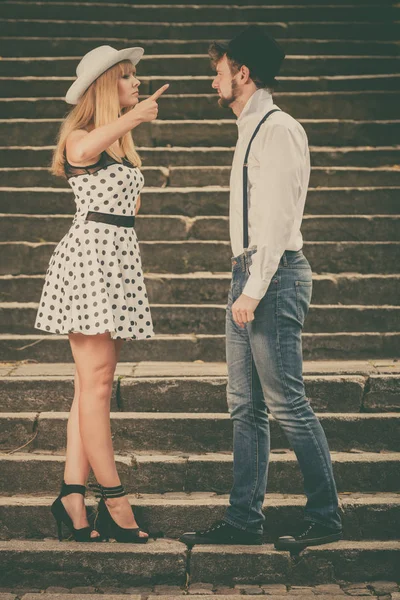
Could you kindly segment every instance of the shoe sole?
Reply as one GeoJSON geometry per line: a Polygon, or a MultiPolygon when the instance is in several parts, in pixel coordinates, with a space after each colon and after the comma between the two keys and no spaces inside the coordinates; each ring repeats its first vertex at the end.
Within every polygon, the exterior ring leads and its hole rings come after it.
{"type": "Polygon", "coordinates": [[[196,545],[237,545],[235,546],[244,545],[250,545],[254,546],[263,544],[263,540],[257,541],[246,541],[248,542],[243,541],[237,542],[239,541],[225,541],[221,542],[209,541],[190,541],[180,538],[179,537],[179,541],[185,544],[190,548],[196,545]]]}
{"type": "Polygon", "coordinates": [[[275,549],[279,550],[290,551],[300,551],[305,548],[309,546],[314,546],[321,545],[337,541],[343,538],[343,533],[341,532],[320,538],[316,538],[308,540],[307,543],[303,542],[295,541],[292,542],[286,541],[279,542],[279,539],[274,545],[275,549]]]}

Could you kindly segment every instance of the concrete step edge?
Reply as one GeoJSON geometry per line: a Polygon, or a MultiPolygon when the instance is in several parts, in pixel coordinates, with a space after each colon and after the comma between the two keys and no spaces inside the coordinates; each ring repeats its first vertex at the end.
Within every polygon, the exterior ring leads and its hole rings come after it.
{"type": "MultiPolygon", "coordinates": [[[[220,376],[227,378],[227,366],[225,362],[167,362],[143,361],[141,362],[122,362],[117,365],[117,377],[119,368],[126,377],[139,378],[162,378],[166,377],[177,378],[181,375],[197,378],[200,371],[202,376],[211,377],[220,376]]],[[[328,360],[314,361],[304,360],[303,365],[303,371],[305,375],[318,377],[347,376],[351,377],[361,375],[366,377],[381,374],[380,369],[388,370],[397,368],[400,376],[400,368],[397,360],[391,359],[369,360],[328,360]]],[[[60,374],[65,372],[65,368],[71,368],[71,378],[74,367],[74,362],[66,363],[46,363],[21,361],[10,363],[0,362],[0,367],[7,369],[7,375],[19,376],[19,371],[26,372],[27,369],[36,372],[42,369],[50,370],[52,375],[57,369],[60,374]]],[[[395,370],[392,374],[396,374],[395,370]]]]}
{"type": "MultiPolygon", "coordinates": [[[[138,506],[181,506],[185,507],[200,506],[218,506],[227,504],[228,494],[220,494],[200,492],[181,493],[151,494],[142,493],[139,498],[136,494],[127,494],[131,504],[138,506]]],[[[350,492],[348,493],[339,493],[338,495],[343,505],[349,504],[353,506],[374,506],[391,503],[400,507],[400,495],[393,492],[386,492],[366,493],[350,492]]],[[[54,496],[32,496],[22,495],[6,496],[0,495],[0,506],[50,506],[54,500],[54,496]]],[[[304,506],[304,496],[297,494],[289,494],[269,493],[264,505],[277,507],[282,506],[304,506]]],[[[87,505],[94,505],[97,501],[91,497],[87,497],[87,505]]]]}
{"type": "MultiPolygon", "coordinates": [[[[133,463],[141,464],[159,462],[168,463],[197,462],[220,463],[232,463],[232,455],[226,452],[201,454],[189,453],[180,454],[176,453],[167,454],[157,453],[146,454],[135,452],[134,456],[115,456],[117,462],[122,462],[130,467],[133,463]]],[[[349,452],[331,451],[332,461],[343,463],[385,462],[389,461],[395,463],[400,463],[400,452],[389,451],[379,452],[358,451],[354,453],[349,452]]],[[[59,455],[35,453],[23,453],[21,452],[10,454],[0,452],[0,462],[5,460],[15,462],[27,461],[32,462],[47,462],[45,461],[65,463],[65,455],[59,455]]],[[[297,459],[294,452],[288,451],[282,454],[271,451],[271,461],[282,463],[292,462],[297,464],[297,459]]]]}
{"type": "MultiPolygon", "coordinates": [[[[230,416],[226,413],[216,413],[206,412],[202,413],[168,412],[128,412],[130,411],[119,412],[111,411],[110,415],[112,420],[117,421],[124,421],[128,420],[137,421],[144,421],[148,420],[155,421],[165,420],[176,421],[194,421],[203,420],[230,421],[230,416]]],[[[398,421],[400,425],[400,413],[395,412],[375,413],[366,413],[356,412],[342,413],[322,412],[316,411],[315,413],[319,419],[324,420],[331,419],[339,422],[344,421],[346,422],[359,420],[360,421],[398,421]]],[[[67,420],[69,416],[69,412],[65,411],[41,411],[37,412],[0,412],[0,421],[6,419],[11,421],[25,419],[39,422],[44,419],[49,421],[56,420],[67,420]]],[[[272,415],[269,417],[272,421],[276,420],[272,415]]]]}
{"type": "MultiPolygon", "coordinates": [[[[396,305],[384,304],[375,305],[355,304],[338,305],[336,304],[312,304],[309,306],[321,310],[352,310],[350,309],[361,311],[382,310],[389,310],[400,311],[400,306],[396,305]]],[[[201,303],[197,304],[171,303],[151,303],[151,308],[168,309],[186,309],[213,310],[217,309],[224,310],[226,309],[226,304],[205,304],[201,303]]],[[[36,308],[39,306],[39,302],[23,302],[14,301],[10,302],[0,302],[0,309],[6,310],[36,308]]]]}

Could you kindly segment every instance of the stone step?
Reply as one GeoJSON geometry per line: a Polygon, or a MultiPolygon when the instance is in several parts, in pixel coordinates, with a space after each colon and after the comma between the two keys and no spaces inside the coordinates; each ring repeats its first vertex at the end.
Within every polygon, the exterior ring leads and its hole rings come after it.
{"type": "MultiPolygon", "coordinates": [[[[146,23],[154,20],[187,23],[245,22],[249,23],[270,22],[342,21],[388,23],[399,18],[399,12],[396,6],[382,5],[364,5],[361,16],[359,6],[333,6],[320,5],[317,11],[313,5],[283,6],[231,6],[227,5],[193,6],[189,4],[183,5],[156,6],[137,5],[133,8],[127,4],[121,4],[118,8],[118,13],[117,17],[120,22],[136,21],[146,23]]],[[[92,5],[88,4],[76,5],[76,4],[47,2],[43,4],[33,5],[28,2],[5,2],[0,5],[0,18],[14,19],[20,17],[22,12],[24,19],[74,21],[81,22],[106,21],[113,21],[116,16],[115,7],[111,4],[92,5]]]]}
{"type": "MultiPolygon", "coordinates": [[[[341,0],[341,6],[357,6],[358,4],[367,5],[376,5],[377,0],[341,0]]],[[[217,5],[221,6],[225,4],[230,4],[230,0],[196,0],[197,5],[207,4],[205,5],[217,5]]],[[[251,0],[251,6],[256,6],[260,4],[267,6],[276,6],[276,0],[251,0]]],[[[306,6],[322,6],[326,4],[331,5],[331,0],[309,0],[306,6]]],[[[98,4],[99,2],[108,4],[121,3],[121,0],[86,0],[88,4],[93,3],[98,4]]],[[[284,0],[279,3],[283,6],[286,4],[292,6],[299,4],[304,4],[304,0],[284,0]]],[[[170,0],[155,0],[151,2],[151,6],[167,4],[169,5],[173,4],[170,0]]],[[[235,6],[245,6],[249,5],[249,0],[235,0],[235,6]]],[[[148,5],[150,0],[135,0],[135,5],[143,4],[148,5]]],[[[381,5],[392,5],[392,0],[381,0],[381,5]]],[[[43,0],[44,3],[48,2],[52,2],[55,0],[43,0]]],[[[81,0],[69,0],[69,2],[78,2],[81,0]]],[[[178,4],[182,4],[180,0],[178,4]]]]}
{"type": "MultiPolygon", "coordinates": [[[[123,484],[132,494],[178,492],[202,492],[222,494],[229,494],[232,483],[232,458],[230,454],[221,453],[165,455],[135,453],[129,456],[116,456],[117,467],[123,484]]],[[[332,460],[338,492],[397,492],[400,473],[400,454],[391,452],[360,452],[348,453],[332,452],[332,460]]],[[[13,454],[0,454],[0,471],[3,481],[7,481],[7,487],[2,491],[3,495],[27,494],[46,495],[57,493],[64,466],[64,457],[56,455],[18,452],[13,454]]],[[[303,494],[303,485],[301,473],[294,453],[288,451],[284,453],[272,452],[269,469],[268,491],[272,493],[289,494],[303,494]]]]}
{"type": "MultiPolygon", "coordinates": [[[[384,56],[353,56],[290,55],[285,58],[280,72],[280,76],[314,76],[318,75],[333,76],[341,75],[390,74],[398,73],[400,57],[384,56]]],[[[63,76],[73,78],[79,57],[71,58],[69,52],[67,57],[9,57],[3,58],[0,64],[0,76],[12,77],[36,76],[63,76]]],[[[183,75],[210,76],[214,74],[208,55],[157,55],[153,54],[148,56],[144,55],[138,68],[138,75],[148,76],[152,75],[163,76],[183,75]]],[[[50,22],[43,25],[47,28],[57,24],[50,22]]],[[[0,19],[0,36],[2,25],[5,21],[0,19]]],[[[76,22],[73,29],[81,27],[76,22]]],[[[32,21],[28,25],[33,25],[38,22],[32,21]]],[[[69,86],[66,82],[65,89],[69,86]]],[[[82,27],[88,27],[84,23],[82,27]]]]}
{"type": "MultiPolygon", "coordinates": [[[[400,92],[392,91],[364,91],[360,92],[317,92],[295,93],[275,93],[275,103],[283,110],[289,113],[296,119],[322,118],[327,119],[395,119],[398,115],[398,107],[400,99],[400,92]]],[[[186,120],[191,119],[218,119],[222,116],[234,118],[233,113],[223,114],[217,102],[218,98],[215,93],[178,95],[171,82],[171,94],[160,98],[159,103],[160,114],[166,119],[186,120]]],[[[65,101],[61,98],[39,98],[32,96],[28,98],[0,98],[0,119],[18,119],[22,118],[43,119],[52,119],[61,118],[65,113],[66,108],[65,101]]],[[[64,94],[68,86],[65,82],[64,94]]]]}
{"type": "MultiPolygon", "coordinates": [[[[132,38],[115,37],[119,31],[112,31],[113,37],[87,38],[73,37],[65,38],[17,36],[3,35],[4,47],[2,53],[4,57],[69,56],[73,47],[76,56],[82,56],[97,45],[106,44],[111,45],[119,50],[128,46],[132,43],[132,38]]],[[[317,39],[285,39],[277,39],[287,55],[353,55],[394,56],[398,55],[399,43],[395,40],[391,41],[379,40],[333,39],[329,40],[317,39]]],[[[144,48],[146,54],[207,54],[212,39],[190,39],[186,40],[174,39],[135,39],[135,44],[144,48]]],[[[258,2],[252,2],[253,6],[258,2]]],[[[296,2],[290,2],[291,6],[296,2]]]]}
{"type": "MultiPolygon", "coordinates": [[[[140,592],[136,595],[130,595],[130,600],[140,600],[144,598],[152,600],[181,600],[180,596],[184,595],[186,590],[196,600],[214,600],[214,592],[217,591],[218,600],[232,600],[232,595],[238,595],[238,600],[242,599],[245,594],[248,600],[258,600],[258,595],[263,593],[263,589],[269,596],[270,600],[282,600],[283,596],[290,598],[291,594],[287,594],[287,589],[294,590],[294,594],[302,593],[302,600],[315,600],[315,593],[319,594],[319,600],[343,600],[344,590],[350,590],[354,600],[365,600],[365,592],[369,595],[376,590],[385,592],[389,590],[396,593],[399,588],[396,582],[376,581],[370,584],[354,582],[341,582],[341,584],[322,584],[315,586],[291,586],[284,584],[266,584],[262,585],[239,584],[232,587],[206,583],[195,583],[189,588],[182,586],[158,585],[136,588],[127,588],[131,591],[140,592]],[[154,591],[156,596],[149,595],[154,591]],[[220,590],[226,592],[221,595],[220,590]]],[[[126,595],[121,588],[102,588],[90,586],[83,586],[75,588],[70,591],[58,586],[51,586],[47,589],[33,588],[8,588],[15,591],[1,595],[1,600],[43,600],[42,594],[45,593],[45,600],[81,600],[81,592],[85,593],[85,600],[126,600],[126,595]],[[19,596],[14,595],[17,589],[19,596]],[[79,594],[73,593],[78,590],[79,594]],[[58,593],[60,591],[69,593],[58,593]],[[112,594],[107,593],[111,590],[112,594]]]]}
{"type": "MultiPolygon", "coordinates": [[[[332,188],[322,187],[309,189],[305,206],[306,214],[325,215],[337,215],[341,214],[352,215],[396,215],[400,212],[399,187],[372,187],[342,187],[332,188]]],[[[212,185],[198,188],[145,188],[141,194],[142,202],[139,215],[184,215],[189,217],[206,216],[227,216],[229,204],[229,189],[212,185]]],[[[24,188],[2,187],[0,191],[0,211],[4,214],[31,214],[35,215],[46,214],[73,214],[76,210],[72,190],[52,188],[24,188]]]]}
{"type": "MultiPolygon", "coordinates": [[[[367,147],[330,147],[310,146],[311,162],[314,167],[365,167],[376,168],[384,166],[396,166],[400,161],[400,146],[367,147]]],[[[234,148],[213,147],[193,148],[185,147],[163,148],[151,148],[143,147],[138,149],[145,167],[199,166],[231,166],[233,157],[234,148]]],[[[35,147],[23,146],[0,146],[0,163],[4,168],[27,167],[38,167],[45,168],[50,164],[54,146],[35,147]]]]}
{"type": "MultiPolygon", "coordinates": [[[[207,186],[228,187],[231,170],[231,166],[205,166],[150,167],[141,167],[147,187],[157,187],[188,188],[207,186]]],[[[361,186],[388,187],[400,186],[400,172],[397,165],[374,168],[368,167],[312,167],[310,181],[311,187],[357,187],[361,186]]],[[[65,179],[54,177],[47,168],[39,167],[14,167],[12,168],[0,168],[0,187],[11,187],[34,188],[44,187],[69,189],[65,179]]]]}
{"type": "MultiPolygon", "coordinates": [[[[139,146],[155,147],[166,146],[184,146],[188,147],[207,146],[231,147],[235,145],[237,140],[237,126],[233,119],[224,120],[204,120],[200,121],[192,120],[179,121],[173,120],[159,120],[140,125],[134,135],[135,143],[139,146]]],[[[397,145],[400,133],[400,120],[365,121],[359,120],[299,119],[307,133],[310,145],[315,146],[335,146],[339,147],[358,146],[386,146],[397,145]]],[[[32,146],[53,145],[62,121],[55,119],[0,119],[0,146],[8,146],[11,139],[14,146],[32,146]]]]}
{"type": "MultiPolygon", "coordinates": [[[[315,583],[335,582],[339,579],[350,580],[355,577],[367,582],[377,578],[388,578],[396,573],[400,552],[400,542],[343,542],[322,547],[308,548],[302,555],[301,561],[296,561],[295,572],[296,583],[303,584],[307,581],[315,583]]],[[[245,576],[246,581],[259,582],[264,581],[267,574],[273,576],[273,556],[267,556],[267,546],[257,546],[252,549],[228,546],[222,556],[215,546],[198,546],[192,550],[190,563],[191,573],[191,582],[215,582],[227,584],[245,576]]],[[[283,575],[282,555],[274,557],[280,561],[275,567],[279,574],[283,575]]]]}
{"type": "MultiPolygon", "coordinates": [[[[375,332],[369,333],[339,333],[303,334],[303,359],[308,360],[353,360],[397,357],[400,351],[400,334],[375,332]]],[[[122,349],[121,361],[164,361],[166,356],[171,361],[181,361],[183,356],[188,361],[204,360],[209,361],[225,361],[225,339],[224,335],[177,334],[175,335],[159,335],[147,340],[136,340],[134,344],[125,344],[122,349]]],[[[32,335],[0,334],[0,361],[8,361],[31,360],[43,362],[66,362],[72,359],[67,335],[47,334],[32,335]]]]}
{"type": "MultiPolygon", "coordinates": [[[[334,274],[319,275],[313,274],[313,303],[321,305],[327,304],[356,305],[387,305],[396,306],[400,305],[399,289],[400,275],[334,274]]],[[[201,273],[182,275],[175,275],[171,274],[163,275],[147,273],[145,279],[148,295],[152,303],[185,304],[224,304],[227,300],[231,277],[229,272],[215,274],[209,273],[201,273]]],[[[0,277],[0,302],[9,302],[24,298],[24,302],[39,302],[44,280],[44,275],[5,275],[0,277]]]]}
{"type": "MultiPolygon", "coordinates": [[[[371,332],[395,332],[400,330],[400,306],[384,306],[318,305],[312,304],[307,317],[304,328],[304,333],[371,332]]],[[[200,304],[189,305],[175,304],[159,304],[151,306],[151,311],[155,329],[158,334],[168,335],[179,334],[188,334],[223,335],[225,331],[226,305],[200,304]]],[[[13,334],[34,334],[38,332],[34,327],[35,318],[38,308],[38,303],[9,302],[0,304],[0,333],[13,334]]],[[[54,323],[56,327],[60,327],[63,319],[54,314],[54,323]]],[[[39,310],[39,317],[43,314],[39,310]]]]}
{"type": "MultiPolygon", "coordinates": [[[[230,452],[232,447],[232,421],[227,413],[167,413],[113,412],[111,416],[111,425],[114,451],[122,455],[129,455],[136,452],[161,453],[209,453],[230,452]]],[[[363,451],[368,452],[400,452],[400,440],[398,435],[400,420],[400,413],[365,414],[361,413],[319,413],[319,419],[327,437],[330,449],[337,452],[363,451]]],[[[8,413],[2,412],[0,416],[0,450],[5,453],[10,452],[27,444],[36,437],[24,451],[61,454],[65,453],[68,412],[8,413]]],[[[290,445],[277,420],[270,416],[271,439],[271,449],[276,450],[289,449],[290,445]]]]}
{"type": "MultiPolygon", "coordinates": [[[[193,378],[181,377],[147,377],[136,378],[120,376],[118,387],[116,383],[112,401],[112,410],[117,411],[121,408],[125,411],[159,412],[168,410],[173,413],[186,411],[199,412],[226,412],[226,389],[227,377],[226,376],[193,378]]],[[[400,376],[395,374],[362,375],[304,375],[306,394],[316,412],[362,412],[375,413],[400,412],[400,376]]],[[[1,394],[3,410],[10,412],[33,410],[45,410],[65,411],[69,410],[73,393],[73,377],[29,376],[21,377],[14,375],[2,378],[3,386],[1,394]]]]}
{"type": "MultiPolygon", "coordinates": [[[[397,273],[399,269],[398,254],[400,242],[304,242],[304,251],[315,273],[357,272],[362,273],[397,273]]],[[[191,241],[169,242],[162,241],[152,242],[141,242],[141,252],[146,271],[157,273],[184,273],[200,271],[225,271],[231,268],[231,250],[229,242],[215,241],[191,241]]],[[[3,255],[3,263],[1,267],[0,274],[45,274],[51,256],[57,244],[51,243],[36,243],[17,241],[19,242],[0,242],[0,249],[3,255]]]]}
{"type": "MultiPolygon", "coordinates": [[[[132,30],[135,30],[135,39],[155,39],[190,40],[231,39],[240,33],[243,29],[243,22],[198,22],[194,23],[186,22],[154,22],[154,11],[151,16],[152,22],[124,21],[114,21],[114,14],[110,21],[94,21],[90,22],[76,21],[65,21],[45,19],[40,20],[26,19],[8,19],[4,18],[0,20],[0,36],[24,37],[47,37],[50,30],[55,38],[73,37],[94,38],[110,38],[118,32],[120,38],[132,39],[132,30]]],[[[365,40],[382,41],[391,42],[399,39],[399,22],[345,22],[309,21],[303,22],[289,21],[287,22],[257,23],[268,33],[278,39],[365,40]]]]}
{"type": "MultiPolygon", "coordinates": [[[[370,91],[377,90],[395,91],[399,89],[400,76],[396,74],[380,74],[356,75],[309,76],[295,76],[277,77],[277,93],[310,92],[344,92],[366,90],[370,91]]],[[[151,94],[166,83],[170,83],[176,94],[209,94],[213,77],[203,76],[163,76],[144,77],[139,80],[145,84],[140,93],[144,93],[147,85],[151,94]]],[[[65,82],[61,96],[66,90],[65,82]]]]}
{"type": "MultiPolygon", "coordinates": [[[[187,376],[191,362],[189,366],[183,365],[178,376],[136,376],[137,368],[131,366],[131,374],[127,373],[127,366],[118,372],[112,398],[112,409],[115,413],[120,410],[131,412],[190,412],[194,413],[217,412],[223,413],[227,411],[226,392],[227,377],[226,365],[222,362],[219,375],[187,376]]],[[[376,374],[367,372],[361,375],[354,374],[304,375],[306,394],[315,412],[352,413],[400,412],[400,373],[376,374]]],[[[10,375],[2,375],[2,388],[0,392],[2,411],[15,413],[29,411],[69,411],[74,392],[73,382],[74,364],[24,365],[8,367],[10,375]],[[19,371],[26,375],[18,375],[19,371]]],[[[304,369],[306,374],[309,368],[305,362],[304,369]]],[[[1,371],[7,373],[7,365],[1,371]]]]}
{"type": "MultiPolygon", "coordinates": [[[[289,553],[276,551],[270,544],[252,547],[246,546],[195,547],[188,558],[186,545],[170,540],[152,541],[145,545],[125,544],[92,544],[81,549],[79,544],[65,545],[55,541],[38,541],[17,540],[0,542],[0,554],[4,568],[1,575],[0,584],[10,586],[61,587],[98,586],[100,570],[102,586],[112,586],[121,590],[134,586],[165,583],[183,586],[186,581],[186,567],[190,564],[190,582],[212,582],[219,585],[233,585],[243,581],[247,583],[274,583],[311,584],[334,583],[338,581],[374,581],[378,579],[395,580],[400,552],[400,544],[395,541],[343,541],[321,547],[312,547],[302,554],[301,562],[291,557],[289,553]]],[[[28,594],[23,600],[35,600],[37,594],[28,594]]],[[[202,595],[203,600],[212,600],[214,595],[202,595]]],[[[180,596],[165,596],[169,600],[180,600],[180,596]]],[[[105,599],[116,600],[116,596],[104,595],[105,599]]],[[[232,596],[221,596],[221,600],[228,600],[232,596]]],[[[331,596],[332,600],[337,600],[344,596],[331,596]]],[[[249,595],[249,600],[256,600],[256,596],[249,595]]],[[[158,596],[150,596],[150,600],[156,600],[158,596]]],[[[310,600],[310,595],[303,596],[305,600],[310,600]]],[[[275,600],[281,596],[270,596],[275,600]]],[[[131,596],[136,600],[141,596],[131,596]]]]}
{"type": "MultiPolygon", "coordinates": [[[[400,146],[369,147],[328,147],[310,146],[311,162],[314,167],[365,167],[376,168],[384,166],[396,166],[400,161],[400,146]]],[[[151,148],[143,147],[138,149],[145,167],[203,166],[231,166],[234,148],[213,147],[193,148],[185,147],[163,148],[151,148]]],[[[37,167],[46,168],[50,163],[54,146],[37,147],[21,146],[1,146],[0,151],[0,162],[2,168],[29,167],[37,167]]],[[[55,178],[51,187],[55,186],[55,178]]],[[[12,187],[9,183],[6,187],[12,187]]]]}
{"type": "MultiPolygon", "coordinates": [[[[400,75],[394,74],[376,74],[370,75],[283,77],[278,77],[276,98],[285,93],[324,92],[357,92],[365,90],[371,91],[398,91],[400,87],[400,75]]],[[[17,98],[32,97],[64,97],[72,78],[66,77],[0,77],[1,88],[0,93],[1,98],[13,97],[17,98]]],[[[175,94],[210,94],[213,77],[203,76],[154,76],[140,77],[141,86],[140,91],[142,95],[153,93],[165,84],[169,83],[175,94]]]]}
{"type": "MultiPolygon", "coordinates": [[[[129,498],[139,524],[153,537],[162,538],[178,538],[184,531],[201,530],[205,524],[221,519],[228,504],[228,496],[202,493],[172,493],[174,494],[130,496],[129,498]]],[[[397,539],[400,508],[400,499],[398,494],[389,493],[371,494],[350,493],[340,495],[343,523],[347,540],[376,539],[381,541],[397,539]]],[[[0,519],[5,524],[0,531],[0,539],[50,539],[56,537],[55,523],[49,508],[55,497],[18,496],[0,498],[0,519]]],[[[304,496],[272,494],[267,494],[264,510],[266,520],[264,526],[264,542],[271,543],[285,530],[289,531],[294,530],[301,517],[304,504],[304,496]]],[[[91,513],[95,505],[95,500],[90,498],[86,501],[91,513]]]]}
{"type": "MultiPolygon", "coordinates": [[[[400,216],[372,216],[368,215],[360,216],[317,216],[305,215],[302,222],[302,232],[304,241],[400,241],[400,216]]],[[[228,217],[196,217],[192,219],[182,216],[149,216],[139,215],[135,224],[135,228],[139,241],[166,240],[176,241],[181,240],[229,240],[229,226],[228,217]]],[[[58,242],[68,231],[72,222],[72,215],[56,215],[52,216],[32,215],[18,215],[0,214],[0,237],[3,241],[52,242],[58,242]]]]}
{"type": "Polygon", "coordinates": [[[86,544],[80,549],[80,545],[70,544],[61,544],[57,541],[36,542],[24,540],[0,542],[0,556],[3,567],[0,577],[0,586],[35,586],[48,587],[52,586],[75,587],[99,584],[99,567],[101,571],[101,581],[103,585],[117,586],[122,589],[137,585],[162,584],[184,585],[186,578],[187,549],[184,544],[171,540],[150,541],[147,545],[125,544],[86,544]],[[36,576],[32,575],[37,568],[36,576]],[[92,550],[96,545],[96,551],[92,550]]]}

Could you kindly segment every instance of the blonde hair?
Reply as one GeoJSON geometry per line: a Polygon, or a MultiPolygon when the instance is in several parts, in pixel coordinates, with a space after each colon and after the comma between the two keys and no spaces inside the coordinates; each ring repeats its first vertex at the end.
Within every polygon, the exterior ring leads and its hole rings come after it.
{"type": "MultiPolygon", "coordinates": [[[[89,126],[100,127],[113,121],[133,108],[133,106],[120,109],[118,90],[118,80],[120,76],[136,72],[135,68],[129,60],[124,60],[108,69],[93,82],[82,96],[77,104],[66,117],[61,125],[52,159],[51,171],[54,175],[65,177],[65,156],[66,140],[71,132],[78,129],[84,129],[89,126]]],[[[134,166],[140,167],[142,162],[135,148],[131,133],[129,130],[119,141],[125,156],[134,166]]],[[[117,141],[105,150],[115,160],[122,163],[121,157],[116,152],[118,145],[117,141]]]]}

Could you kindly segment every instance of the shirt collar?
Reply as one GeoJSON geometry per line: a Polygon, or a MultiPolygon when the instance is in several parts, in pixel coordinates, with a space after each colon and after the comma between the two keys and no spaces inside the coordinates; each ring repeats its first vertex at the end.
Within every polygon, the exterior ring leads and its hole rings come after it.
{"type": "Polygon", "coordinates": [[[265,89],[258,89],[249,99],[236,122],[239,130],[243,128],[261,115],[266,113],[273,105],[273,101],[271,93],[265,89]]]}

